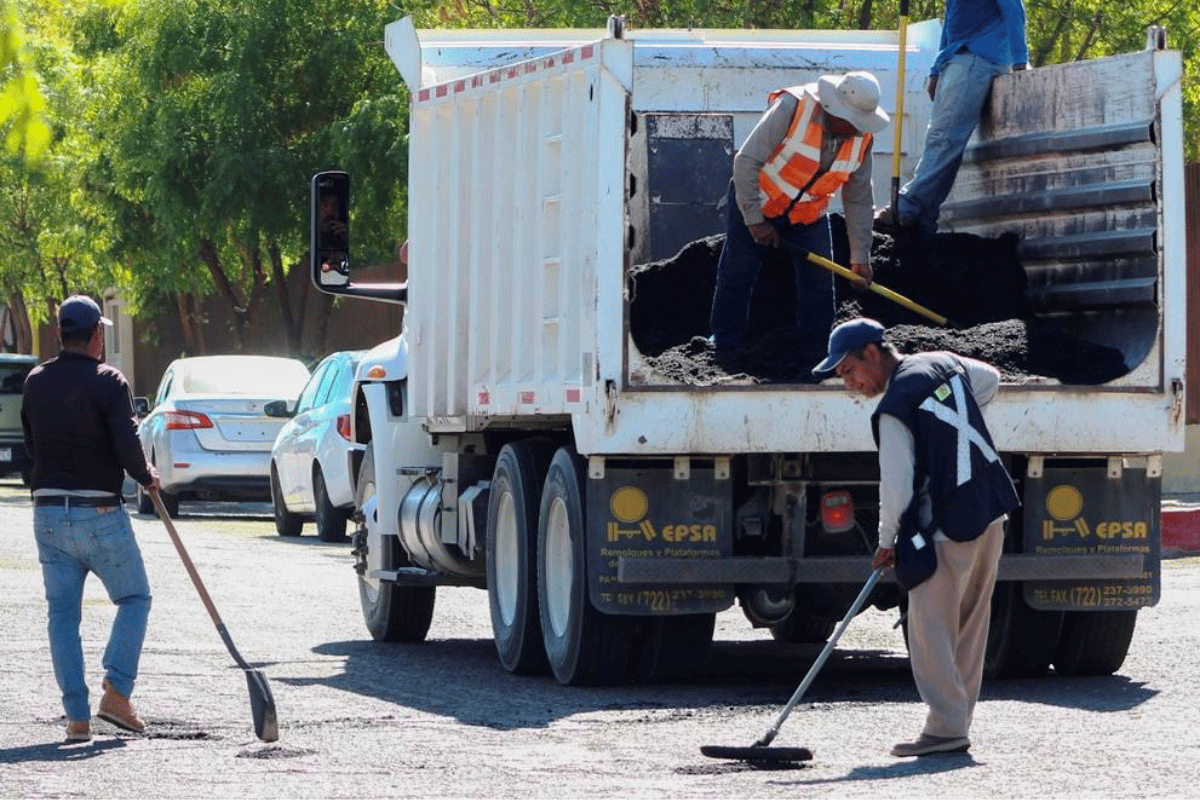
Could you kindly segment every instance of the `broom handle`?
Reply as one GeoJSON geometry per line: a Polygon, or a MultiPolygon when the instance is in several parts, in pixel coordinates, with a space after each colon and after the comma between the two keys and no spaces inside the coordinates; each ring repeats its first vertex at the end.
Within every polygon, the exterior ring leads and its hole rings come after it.
{"type": "Polygon", "coordinates": [[[788,716],[804,695],[829,656],[849,623],[861,608],[883,573],[885,567],[877,567],[872,572],[857,597],[794,693],[772,727],[754,746],[759,747],[768,746],[774,739],[788,716]]]}

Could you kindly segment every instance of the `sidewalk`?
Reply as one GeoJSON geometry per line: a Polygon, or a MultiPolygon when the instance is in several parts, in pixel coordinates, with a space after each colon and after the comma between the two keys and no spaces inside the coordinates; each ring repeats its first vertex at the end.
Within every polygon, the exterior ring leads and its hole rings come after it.
{"type": "Polygon", "coordinates": [[[1194,553],[1200,553],[1200,494],[1195,493],[1164,495],[1162,499],[1161,541],[1164,552],[1171,551],[1194,553]]]}

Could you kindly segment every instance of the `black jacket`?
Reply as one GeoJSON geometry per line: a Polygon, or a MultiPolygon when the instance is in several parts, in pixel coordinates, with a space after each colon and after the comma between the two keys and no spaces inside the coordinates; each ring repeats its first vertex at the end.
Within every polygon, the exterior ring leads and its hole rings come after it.
{"type": "Polygon", "coordinates": [[[22,417],[26,447],[33,462],[31,489],[102,490],[120,496],[126,470],[141,485],[149,485],[153,479],[137,433],[138,425],[129,385],[121,372],[84,354],[62,351],[59,356],[34,368],[25,381],[22,417]]]}

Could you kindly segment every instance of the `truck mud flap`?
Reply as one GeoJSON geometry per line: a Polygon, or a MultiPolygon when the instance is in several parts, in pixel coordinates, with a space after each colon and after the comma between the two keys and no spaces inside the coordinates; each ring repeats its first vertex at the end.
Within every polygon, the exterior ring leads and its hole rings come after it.
{"type": "Polygon", "coordinates": [[[1078,557],[1082,559],[1140,555],[1143,568],[1134,578],[1106,578],[1101,574],[1084,577],[1063,575],[1063,579],[1025,581],[1023,597],[1032,608],[1044,610],[1131,610],[1156,604],[1160,595],[1160,524],[1161,472],[1157,469],[1123,467],[1117,457],[1104,466],[1048,466],[1025,477],[1023,549],[1026,556],[1057,558],[1078,557]]]}
{"type": "Polygon", "coordinates": [[[728,559],[732,554],[732,481],[727,477],[718,478],[713,467],[672,468],[668,461],[664,467],[605,468],[603,478],[590,477],[587,483],[587,520],[588,534],[587,573],[591,603],[601,612],[627,615],[696,614],[722,611],[733,605],[736,595],[733,585],[652,583],[620,583],[617,575],[622,557],[688,561],[692,559],[728,559]]]}

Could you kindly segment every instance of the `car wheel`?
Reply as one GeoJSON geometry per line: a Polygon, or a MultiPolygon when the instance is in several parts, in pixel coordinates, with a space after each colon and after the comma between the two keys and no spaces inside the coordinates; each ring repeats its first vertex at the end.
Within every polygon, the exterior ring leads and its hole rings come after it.
{"type": "Polygon", "coordinates": [[[149,494],[141,484],[137,482],[136,487],[137,513],[147,515],[155,514],[155,510],[153,501],[149,494]]]}
{"type": "Polygon", "coordinates": [[[301,517],[288,511],[281,489],[276,469],[272,464],[270,480],[275,525],[278,535],[286,537],[298,537],[302,534],[303,521],[301,517]]]}
{"type": "Polygon", "coordinates": [[[313,481],[314,502],[316,507],[315,520],[318,538],[325,542],[338,543],[346,541],[346,525],[348,516],[346,511],[333,505],[329,499],[326,485],[320,466],[314,466],[313,481]]]}
{"type": "Polygon", "coordinates": [[[160,489],[159,496],[165,510],[170,518],[176,518],[179,514],[179,500],[177,496],[160,489]]]}

